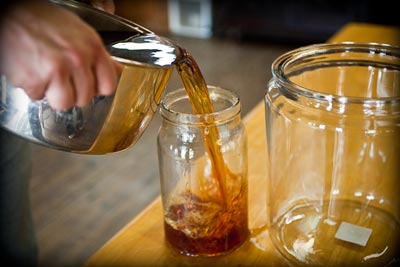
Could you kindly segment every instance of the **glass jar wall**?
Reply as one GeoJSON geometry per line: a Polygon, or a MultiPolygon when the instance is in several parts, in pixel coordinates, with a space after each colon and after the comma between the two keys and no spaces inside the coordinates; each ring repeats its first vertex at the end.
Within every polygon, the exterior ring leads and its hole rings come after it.
{"type": "Polygon", "coordinates": [[[209,94],[215,112],[210,114],[194,114],[188,95],[184,89],[180,89],[167,94],[161,102],[161,114],[163,119],[158,136],[158,150],[162,200],[164,211],[164,227],[166,240],[172,247],[184,254],[194,256],[213,256],[227,253],[239,247],[248,238],[247,175],[247,143],[245,131],[240,116],[240,104],[238,96],[229,90],[208,86],[209,94]]]}
{"type": "Polygon", "coordinates": [[[400,239],[400,112],[400,51],[398,47],[374,44],[341,43],[312,45],[288,52],[277,59],[272,66],[273,77],[270,82],[265,97],[267,140],[269,192],[269,229],[273,243],[285,257],[296,264],[308,266],[384,266],[395,261],[399,255],[400,239]]]}

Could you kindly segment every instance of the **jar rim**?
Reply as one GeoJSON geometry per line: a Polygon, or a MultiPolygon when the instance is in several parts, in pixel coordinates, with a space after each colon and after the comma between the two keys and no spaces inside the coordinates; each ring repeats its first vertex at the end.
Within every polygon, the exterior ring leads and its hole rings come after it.
{"type": "Polygon", "coordinates": [[[363,97],[345,96],[320,92],[300,85],[290,80],[284,72],[285,68],[291,64],[308,58],[326,54],[339,53],[347,53],[351,52],[368,53],[381,54],[387,56],[392,56],[398,58],[399,62],[392,63],[400,70],[400,46],[397,46],[388,44],[372,43],[350,42],[339,42],[335,43],[322,43],[305,46],[286,52],[277,58],[273,63],[271,69],[276,82],[280,85],[279,88],[284,91],[283,93],[295,99],[302,96],[323,101],[336,102],[343,104],[348,103],[376,104],[399,103],[400,101],[400,94],[395,96],[385,97],[363,97]]]}
{"type": "Polygon", "coordinates": [[[160,108],[160,113],[163,118],[175,123],[186,124],[200,124],[204,125],[206,121],[208,125],[212,124],[215,125],[220,124],[230,120],[240,114],[241,109],[240,102],[240,98],[236,92],[216,86],[208,85],[208,90],[212,102],[217,98],[223,99],[230,104],[222,109],[215,111],[212,113],[202,114],[198,114],[179,111],[171,107],[175,103],[179,101],[185,100],[189,101],[189,97],[184,87],[177,89],[168,93],[161,99],[160,108]]]}

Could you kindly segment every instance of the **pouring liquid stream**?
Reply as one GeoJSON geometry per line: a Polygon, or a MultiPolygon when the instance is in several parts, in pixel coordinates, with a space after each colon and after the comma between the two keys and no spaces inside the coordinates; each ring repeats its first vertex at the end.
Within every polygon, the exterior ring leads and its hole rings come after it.
{"type": "MultiPolygon", "coordinates": [[[[200,174],[193,179],[197,180],[196,186],[201,188],[189,188],[180,192],[170,200],[165,209],[165,233],[167,240],[183,253],[189,255],[199,255],[208,256],[219,255],[231,250],[244,242],[248,235],[247,222],[247,184],[236,182],[241,179],[230,170],[223,156],[219,139],[219,133],[214,116],[204,116],[202,123],[204,127],[202,138],[212,169],[210,174],[200,174]]],[[[200,69],[193,57],[187,50],[183,50],[183,57],[176,63],[176,67],[187,94],[192,107],[195,114],[211,114],[215,112],[208,88],[200,69]]]]}
{"type": "MultiPolygon", "coordinates": [[[[183,58],[177,64],[177,69],[185,89],[191,102],[193,109],[196,114],[210,114],[215,112],[209,95],[207,85],[198,65],[190,53],[185,50],[183,58]]],[[[213,176],[218,186],[219,199],[222,205],[227,205],[226,193],[225,178],[229,175],[229,171],[224,161],[218,141],[218,129],[215,127],[207,127],[207,124],[215,123],[212,118],[207,121],[203,121],[207,128],[204,133],[203,137],[206,149],[211,159],[213,176]]]]}

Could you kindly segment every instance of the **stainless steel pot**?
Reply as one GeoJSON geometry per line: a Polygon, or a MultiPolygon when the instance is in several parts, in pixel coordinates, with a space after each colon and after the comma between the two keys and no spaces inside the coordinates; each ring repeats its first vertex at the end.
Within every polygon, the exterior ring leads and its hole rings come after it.
{"type": "Polygon", "coordinates": [[[123,64],[124,68],[114,95],[110,96],[97,96],[92,99],[91,104],[84,107],[74,107],[66,111],[57,111],[52,109],[45,99],[38,101],[31,101],[22,88],[18,88],[9,83],[6,76],[1,76],[0,93],[0,126],[5,129],[25,139],[50,148],[84,154],[105,154],[123,150],[134,144],[139,138],[147,126],[156,110],[175,63],[181,57],[181,49],[165,38],[161,38],[142,26],[117,16],[96,9],[83,3],[71,1],[50,0],[54,3],[76,14],[98,31],[114,60],[123,64]]]}

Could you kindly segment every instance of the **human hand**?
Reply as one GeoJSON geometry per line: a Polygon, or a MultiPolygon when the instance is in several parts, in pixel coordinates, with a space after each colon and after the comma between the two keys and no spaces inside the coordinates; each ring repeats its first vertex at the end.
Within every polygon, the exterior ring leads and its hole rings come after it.
{"type": "Polygon", "coordinates": [[[94,95],[109,95],[113,93],[116,87],[117,77],[116,70],[117,66],[108,53],[96,31],[89,26],[76,15],[46,1],[24,1],[23,5],[15,5],[3,18],[0,30],[0,73],[6,75],[7,79],[15,86],[23,88],[29,97],[36,100],[45,97],[53,108],[60,110],[67,109],[75,105],[82,106],[88,104],[94,95]]]}

